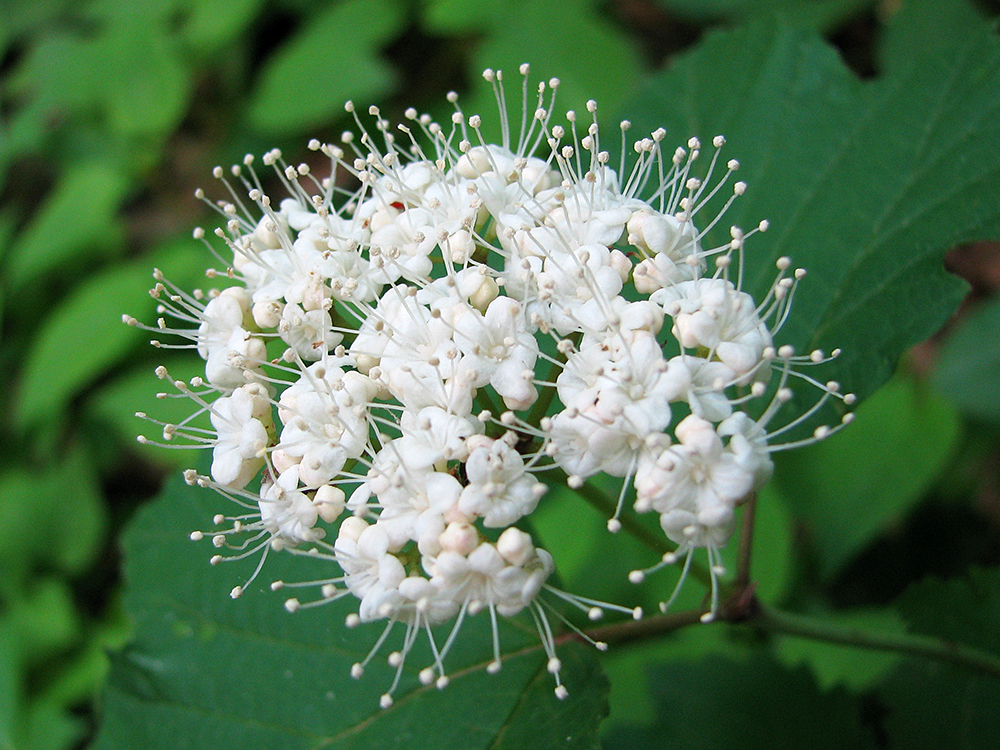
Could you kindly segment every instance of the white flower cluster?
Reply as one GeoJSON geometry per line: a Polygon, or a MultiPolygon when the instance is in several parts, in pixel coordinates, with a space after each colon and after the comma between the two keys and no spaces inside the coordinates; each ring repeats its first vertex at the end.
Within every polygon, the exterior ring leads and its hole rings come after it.
{"type": "Polygon", "coordinates": [[[186,294],[156,275],[162,318],[153,330],[185,336],[206,362],[205,377],[174,386],[199,406],[189,421],[163,425],[164,438],[213,450],[211,477],[187,472],[189,482],[214,488],[246,508],[244,515],[217,516],[213,544],[236,555],[214,555],[213,562],[260,554],[259,572],[269,551],[307,551],[337,566],[314,602],[286,601],[289,611],[353,595],[361,604],[347,624],[386,619],[386,629],[371,653],[351,671],[358,677],[399,621],[406,625],[403,646],[388,657],[397,674],[381,705],[390,706],[406,656],[420,631],[429,634],[435,662],[419,673],[422,683],[447,684],[444,660],[465,618],[486,609],[494,630],[494,672],[502,663],[496,621],[529,610],[539,630],[560,697],[565,696],[543,594],[553,595],[598,616],[607,608],[642,614],[551,589],[552,557],[514,524],[532,513],[547,489],[544,475],[578,488],[597,473],[622,478],[622,492],[609,528],[616,532],[625,500],[634,488],[634,511],[658,513],[664,534],[679,547],[650,570],[707,548],[714,581],[710,619],[718,606],[719,551],[732,533],[735,508],[770,476],[777,437],[811,416],[832,396],[850,403],[833,382],[822,385],[794,368],[829,359],[817,351],[803,358],[773,343],[803,272],[782,258],[766,299],[755,300],[741,288],[744,240],[767,224],[744,233],[734,226],[725,245],[707,248],[704,237],[746,185],[731,179],[739,164],[719,161],[724,138],[714,138],[708,165],[696,138],[672,152],[662,150],[663,129],[633,143],[635,165],[614,170],[601,146],[593,101],[585,124],[569,111],[566,126],[553,123],[556,79],[539,85],[536,106],[530,108],[525,65],[523,122],[514,143],[499,73],[485,71],[500,101],[502,143],[488,146],[478,116],[467,117],[457,105],[447,126],[409,109],[406,124],[393,127],[373,107],[374,126],[335,145],[310,142],[330,162],[333,174],[318,180],[309,165],[289,166],[275,150],[263,157],[289,195],[274,204],[248,157],[230,173],[215,169],[231,198],[216,205],[227,225],[215,232],[228,246],[227,270],[208,275],[239,282],[218,292],[186,294]],[[822,395],[803,417],[772,430],[772,418],[791,397],[790,377],[816,384],[822,395]],[[430,627],[455,621],[439,646],[430,627]],[[704,223],[699,215],[710,201],[723,206],[704,223]],[[207,413],[211,427],[194,427],[194,417],[207,413]]]}

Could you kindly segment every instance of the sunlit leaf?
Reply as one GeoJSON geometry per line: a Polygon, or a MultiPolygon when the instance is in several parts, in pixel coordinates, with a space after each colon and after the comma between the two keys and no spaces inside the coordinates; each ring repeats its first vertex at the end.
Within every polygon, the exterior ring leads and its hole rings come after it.
{"type": "Polygon", "coordinates": [[[94,31],[81,34],[77,25],[69,24],[46,30],[13,75],[13,89],[29,97],[32,103],[18,115],[30,118],[42,127],[51,119],[61,120],[72,115],[104,114],[111,134],[127,138],[162,137],[179,122],[187,104],[189,76],[178,41],[170,31],[170,4],[144,3],[116,3],[110,8],[94,2],[87,8],[94,31]]]}
{"type": "Polygon", "coordinates": [[[6,286],[14,289],[47,273],[58,273],[61,267],[79,267],[83,259],[109,257],[120,251],[122,244],[122,231],[115,217],[129,185],[120,172],[104,163],[81,161],[64,172],[59,182],[33,217],[31,222],[19,235],[5,258],[6,286]]]}
{"type": "Polygon", "coordinates": [[[81,624],[70,590],[65,581],[53,578],[44,578],[36,580],[18,596],[12,597],[4,616],[10,620],[16,637],[19,641],[18,651],[24,667],[36,666],[54,654],[71,646],[79,639],[81,624]]]}
{"type": "Polygon", "coordinates": [[[264,3],[260,0],[184,0],[188,15],[183,30],[184,36],[191,45],[203,49],[214,49],[244,34],[247,26],[255,19],[264,3]]]}
{"type": "Polygon", "coordinates": [[[0,473],[0,526],[4,530],[0,537],[0,567],[4,572],[0,585],[2,595],[15,595],[26,584],[36,567],[53,569],[70,574],[78,573],[90,565],[104,538],[107,523],[106,512],[94,467],[87,451],[77,447],[64,451],[61,462],[41,470],[18,467],[0,473]],[[72,533],[40,534],[39,529],[71,529],[72,533]]]}
{"type": "Polygon", "coordinates": [[[187,106],[190,84],[189,73],[182,59],[182,50],[175,39],[164,30],[140,18],[133,23],[109,26],[101,46],[96,52],[94,61],[102,72],[101,78],[105,87],[102,93],[111,129],[127,137],[144,136],[164,136],[178,124],[187,106]]]}

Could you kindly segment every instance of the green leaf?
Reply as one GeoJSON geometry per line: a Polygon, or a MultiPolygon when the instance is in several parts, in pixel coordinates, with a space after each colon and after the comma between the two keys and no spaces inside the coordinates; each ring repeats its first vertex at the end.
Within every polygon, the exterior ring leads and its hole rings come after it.
{"type": "MultiPolygon", "coordinates": [[[[166,391],[164,382],[155,377],[153,363],[133,367],[92,393],[84,409],[85,417],[98,423],[100,428],[113,432],[122,442],[133,443],[139,433],[146,433],[152,439],[156,439],[158,430],[135,416],[136,412],[145,412],[149,417],[165,422],[176,424],[193,414],[198,407],[188,398],[157,398],[157,394],[166,391]]],[[[168,367],[171,378],[188,381],[197,376],[204,376],[205,362],[197,357],[188,357],[157,360],[156,365],[163,364],[168,367]]],[[[146,457],[173,465],[188,467],[196,464],[195,451],[165,449],[150,445],[141,449],[146,457]]],[[[195,426],[208,426],[195,423],[195,426]]]]}
{"type": "Polygon", "coordinates": [[[14,742],[18,729],[16,725],[22,699],[22,687],[20,683],[20,643],[10,619],[0,619],[0,750],[15,750],[16,746],[14,742]]]}
{"type": "MultiPolygon", "coordinates": [[[[884,726],[893,747],[901,750],[934,747],[976,748],[993,747],[1000,732],[1000,713],[995,709],[1000,703],[1000,680],[941,663],[913,659],[903,664],[881,684],[878,694],[886,708],[884,726]]],[[[912,586],[899,600],[898,607],[914,631],[1000,653],[1000,569],[972,570],[967,579],[940,580],[929,579],[912,586]]]]}
{"type": "MultiPolygon", "coordinates": [[[[531,515],[532,529],[538,536],[542,547],[559,560],[559,575],[565,582],[572,582],[592,574],[593,558],[591,552],[597,544],[608,541],[606,519],[588,506],[568,487],[552,486],[540,502],[538,508],[531,515]],[[564,521],[571,513],[574,518],[574,524],[568,524],[564,521]]],[[[568,583],[569,589],[574,590],[573,583],[568,583]]],[[[604,570],[609,566],[601,565],[604,570]]],[[[621,570],[618,575],[624,576],[621,570]]]]}
{"type": "MultiPolygon", "coordinates": [[[[349,665],[363,658],[382,630],[379,625],[344,628],[344,616],[357,607],[346,600],[290,615],[263,583],[254,584],[240,600],[230,601],[226,591],[251,573],[255,559],[209,567],[205,546],[198,547],[186,537],[191,529],[205,526],[223,502],[212,493],[173,482],[161,499],[141,511],[125,538],[127,594],[126,607],[136,623],[136,641],[114,660],[96,750],[136,746],[147,750],[210,747],[225,750],[253,747],[312,748],[495,748],[542,747],[596,748],[596,725],[606,713],[607,685],[591,650],[571,645],[558,647],[570,696],[558,702],[543,654],[534,637],[515,627],[501,628],[506,657],[498,675],[485,674],[492,653],[487,616],[468,617],[447,662],[452,682],[445,691],[419,685],[415,673],[430,662],[429,650],[419,645],[410,653],[393,708],[379,710],[377,697],[389,687],[393,672],[380,657],[371,663],[360,681],[349,678],[349,665]]],[[[263,576],[291,580],[330,575],[329,562],[276,554],[268,560],[263,576]]],[[[397,630],[382,653],[398,648],[403,635],[397,630]]]]}
{"type": "Polygon", "coordinates": [[[669,748],[673,750],[703,750],[707,748],[740,748],[744,750],[799,750],[807,747],[812,750],[875,747],[869,732],[862,724],[860,702],[844,690],[820,691],[806,669],[787,670],[765,654],[759,653],[750,659],[740,662],[714,656],[699,663],[658,665],[650,670],[650,687],[657,705],[657,718],[650,727],[623,727],[608,733],[604,743],[605,750],[669,748]]]}
{"type": "Polygon", "coordinates": [[[51,657],[51,651],[58,651],[75,640],[76,613],[69,592],[62,582],[43,581],[37,583],[29,595],[16,601],[0,619],[0,750],[65,750],[81,737],[85,729],[84,722],[69,711],[67,705],[36,694],[37,686],[45,679],[37,663],[37,654],[30,660],[31,652],[41,649],[43,656],[51,657]]]}
{"type": "Polygon", "coordinates": [[[197,268],[200,252],[194,243],[186,242],[182,245],[165,247],[157,257],[122,266],[113,267],[86,280],[55,308],[43,322],[27,354],[19,386],[19,402],[15,423],[26,429],[44,420],[58,419],[63,414],[69,401],[87,385],[135,349],[149,334],[122,324],[122,314],[127,310],[152,323],[156,303],[146,292],[151,287],[150,261],[162,260],[164,272],[168,278],[175,277],[174,270],[197,268]]]}
{"type": "Polygon", "coordinates": [[[65,707],[48,702],[37,701],[29,704],[25,713],[25,725],[24,738],[21,747],[36,750],[63,750],[73,746],[85,735],[87,728],[85,721],[80,717],[75,715],[65,707]]]}
{"type": "Polygon", "coordinates": [[[204,50],[214,50],[244,34],[247,26],[255,20],[264,4],[263,0],[184,0],[188,15],[182,32],[189,45],[204,50]]]}
{"type": "Polygon", "coordinates": [[[878,534],[900,519],[920,501],[942,471],[957,446],[960,434],[960,421],[954,409],[935,392],[900,374],[858,409],[852,426],[827,440],[781,456],[775,479],[794,512],[802,519],[817,554],[820,574],[828,579],[878,534]]]}
{"type": "MultiPolygon", "coordinates": [[[[840,686],[858,691],[865,690],[871,687],[902,661],[902,657],[896,653],[866,650],[794,636],[779,636],[775,643],[775,653],[779,660],[789,668],[804,664],[810,668],[820,688],[826,690],[840,686]]],[[[901,633],[905,631],[905,626],[897,612],[891,609],[856,609],[823,614],[823,619],[836,626],[855,629],[865,632],[890,633],[901,633]]]]}
{"type": "Polygon", "coordinates": [[[33,99],[33,103],[19,114],[47,130],[53,117],[62,120],[74,114],[90,115],[95,112],[103,114],[112,133],[127,138],[160,138],[175,127],[186,110],[190,85],[189,75],[183,60],[183,52],[170,28],[169,9],[158,3],[115,3],[109,8],[93,2],[86,10],[94,31],[88,34],[49,30],[30,50],[23,64],[17,68],[12,78],[12,90],[33,99]]]}
{"type": "Polygon", "coordinates": [[[37,665],[54,654],[69,648],[77,643],[81,634],[81,623],[70,589],[65,581],[53,578],[41,578],[33,581],[30,587],[8,602],[8,611],[4,614],[11,622],[15,636],[19,644],[18,650],[23,668],[37,665]]]}
{"type": "MultiPolygon", "coordinates": [[[[636,678],[647,673],[651,664],[690,663],[710,656],[742,661],[752,654],[745,638],[741,638],[737,628],[717,623],[704,627],[696,625],[678,630],[666,636],[612,648],[601,662],[612,685],[610,704],[611,727],[604,726],[612,732],[617,724],[652,724],[659,714],[658,698],[655,691],[651,691],[647,680],[636,678]]],[[[688,608],[678,604],[675,611],[702,606],[700,592],[688,608]]],[[[695,591],[699,587],[691,581],[688,590],[695,591]]]]}
{"type": "Polygon", "coordinates": [[[86,450],[71,447],[57,464],[44,467],[43,471],[20,467],[0,474],[0,524],[0,567],[4,572],[0,585],[0,591],[7,596],[18,590],[28,581],[33,570],[40,564],[71,574],[79,573],[91,563],[104,538],[106,522],[104,501],[93,465],[86,450]],[[68,533],[40,534],[38,529],[71,529],[68,533]]]}
{"type": "Polygon", "coordinates": [[[423,22],[430,31],[445,34],[459,34],[463,32],[485,30],[497,25],[504,14],[504,7],[509,4],[508,0],[482,0],[482,2],[470,3],[465,0],[427,0],[423,6],[423,22]]]}
{"type": "MultiPolygon", "coordinates": [[[[14,234],[15,216],[13,210],[8,210],[0,212],[0,267],[2,267],[6,250],[9,248],[11,240],[14,234]]],[[[5,313],[5,309],[7,289],[5,284],[0,283],[0,324],[2,324],[5,313]]],[[[2,187],[2,175],[0,175],[0,187],[2,187]]]]}
{"type": "Polygon", "coordinates": [[[299,132],[335,118],[342,112],[345,100],[356,99],[363,112],[371,100],[393,89],[396,78],[392,69],[382,61],[378,54],[402,29],[406,19],[403,0],[340,0],[312,17],[302,31],[272,55],[266,63],[249,109],[249,120],[254,127],[269,132],[299,132]]]}
{"type": "Polygon", "coordinates": [[[949,335],[941,349],[933,379],[934,385],[964,412],[977,418],[996,422],[1000,421],[1000,338],[997,334],[1000,329],[1000,298],[994,298],[971,310],[956,329],[949,335]]]}
{"type": "Polygon", "coordinates": [[[988,650],[1000,656],[1000,569],[972,569],[967,578],[948,579],[928,578],[914,585],[904,593],[895,604],[913,631],[988,650]]]}
{"type": "Polygon", "coordinates": [[[39,669],[37,663],[26,662],[25,655],[42,648],[42,655],[51,657],[50,650],[59,651],[75,639],[76,612],[69,593],[63,582],[43,581],[37,583],[29,596],[16,601],[0,619],[0,750],[64,750],[80,740],[86,729],[85,722],[70,711],[67,703],[36,693],[47,670],[39,669]]]}
{"type": "Polygon", "coordinates": [[[81,161],[66,169],[58,183],[7,254],[5,260],[6,287],[13,290],[48,273],[59,273],[60,269],[78,267],[84,259],[91,261],[116,254],[121,247],[122,233],[115,216],[128,188],[128,182],[122,174],[105,163],[81,161]]]}
{"type": "Polygon", "coordinates": [[[966,286],[943,269],[942,255],[958,242],[1000,236],[1000,165],[994,145],[1000,138],[1000,47],[990,27],[982,22],[968,23],[961,34],[923,35],[923,27],[970,13],[958,0],[907,3],[890,26],[883,46],[885,67],[879,78],[861,84],[843,65],[834,49],[819,40],[774,23],[708,35],[700,45],[643,89],[626,110],[636,134],[664,125],[668,131],[667,143],[683,143],[691,135],[727,135],[726,157],[738,157],[749,188],[720,226],[715,240],[726,241],[725,229],[730,223],[751,227],[767,217],[771,231],[748,242],[751,269],[746,287],[758,295],[773,279],[771,261],[784,254],[808,270],[781,338],[802,350],[843,348],[837,371],[848,389],[866,397],[889,377],[901,352],[936,331],[954,310],[966,286]]]}
{"type": "Polygon", "coordinates": [[[50,24],[70,5],[70,0],[38,0],[34,2],[11,3],[6,9],[4,23],[0,28],[0,56],[4,53],[11,42],[18,37],[50,24]]]}
{"type": "Polygon", "coordinates": [[[86,443],[76,446],[65,446],[61,462],[55,466],[48,467],[45,481],[38,483],[42,489],[40,496],[46,506],[43,518],[48,517],[48,527],[73,529],[71,533],[61,534],[59,538],[47,540],[45,561],[70,575],[79,575],[92,565],[105,540],[108,524],[106,502],[101,483],[86,443]]]}
{"type": "Polygon", "coordinates": [[[30,97],[33,101],[38,111],[30,113],[42,120],[49,114],[64,116],[69,112],[92,106],[99,96],[102,86],[93,66],[92,47],[88,40],[80,36],[55,28],[39,36],[28,49],[23,59],[10,75],[7,84],[11,93],[24,97],[30,97]]]}
{"type": "MultiPolygon", "coordinates": [[[[756,501],[751,571],[751,579],[757,582],[756,594],[763,601],[769,603],[779,603],[792,585],[795,568],[793,534],[793,518],[789,510],[789,504],[774,482],[764,487],[758,494],[756,501]]],[[[730,547],[736,548],[739,536],[737,529],[730,547]]],[[[739,515],[742,526],[745,512],[739,515]]]]}
{"type": "Polygon", "coordinates": [[[108,124],[113,131],[128,137],[163,137],[173,130],[183,116],[187,106],[190,86],[189,73],[183,62],[179,46],[165,28],[139,16],[129,22],[110,25],[100,47],[94,51],[95,63],[101,66],[102,99],[109,118],[108,124]]]}

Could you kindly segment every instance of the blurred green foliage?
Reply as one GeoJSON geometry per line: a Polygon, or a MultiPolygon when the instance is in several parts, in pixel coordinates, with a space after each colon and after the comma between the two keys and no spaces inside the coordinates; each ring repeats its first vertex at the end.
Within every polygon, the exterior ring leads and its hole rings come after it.
{"type": "MultiPolygon", "coordinates": [[[[119,537],[128,518],[190,454],[135,447],[136,410],[175,422],[185,404],[157,398],[153,367],[164,362],[176,376],[191,378],[200,363],[146,344],[147,336],[120,323],[123,312],[152,323],[156,303],[145,294],[154,265],[184,289],[196,286],[209,256],[189,235],[194,224],[213,221],[191,195],[213,167],[277,145],[298,161],[310,136],[332,139],[349,125],[342,102],[379,103],[388,118],[410,106],[443,113],[443,91],[459,90],[468,111],[492,110],[492,95],[478,75],[485,66],[510,70],[527,59],[540,76],[560,76],[562,105],[578,108],[594,97],[607,117],[624,110],[640,127],[669,126],[672,139],[726,132],[749,177],[790,190],[750,191],[739,211],[774,221],[767,253],[796,255],[798,247],[832,268],[845,251],[865,247],[864,259],[839,278],[863,303],[829,319],[827,289],[808,299],[791,334],[803,343],[833,343],[849,350],[845,381],[860,391],[889,377],[897,354],[945,323],[966,288],[942,270],[940,253],[959,242],[1000,238],[996,196],[998,96],[989,86],[997,40],[972,5],[956,0],[909,0],[907,34],[892,32],[896,3],[865,0],[768,1],[568,0],[560,4],[461,0],[11,0],[0,24],[0,404],[6,416],[0,445],[0,750],[65,750],[89,741],[100,713],[133,700],[116,683],[103,707],[98,698],[109,671],[106,649],[122,647],[134,626],[122,612],[119,537]],[[882,329],[875,315],[888,297],[899,307],[933,289],[942,291],[936,306],[910,310],[909,325],[882,329]]],[[[909,366],[861,407],[856,426],[824,444],[787,456],[758,508],[755,565],[762,599],[849,626],[891,633],[910,629],[997,651],[997,567],[1000,563],[1000,337],[996,287],[979,289],[965,316],[947,333],[933,375],[909,366]]],[[[997,681],[916,660],[715,626],[619,649],[602,663],[612,683],[607,747],[696,746],[799,746],[820,734],[839,738],[831,746],[921,747],[924,741],[984,748],[995,735],[997,681]]],[[[627,588],[619,569],[649,552],[624,536],[608,543],[602,514],[587,508],[568,529],[559,510],[574,499],[556,495],[542,510],[536,527],[568,586],[586,580],[588,592],[613,599],[627,588]],[[595,538],[607,546],[600,560],[589,552],[595,538]]],[[[564,721],[595,727],[606,690],[588,653],[573,663],[597,685],[564,721]]],[[[521,715],[509,738],[546,718],[521,715]]],[[[696,606],[703,593],[693,585],[677,604],[696,606]]],[[[154,587],[156,570],[146,559],[143,576],[154,587]]],[[[317,640],[342,637],[336,628],[313,634],[317,640]]],[[[205,648],[202,663],[218,662],[218,652],[205,648]]],[[[260,596],[261,612],[278,607],[260,596]]]]}

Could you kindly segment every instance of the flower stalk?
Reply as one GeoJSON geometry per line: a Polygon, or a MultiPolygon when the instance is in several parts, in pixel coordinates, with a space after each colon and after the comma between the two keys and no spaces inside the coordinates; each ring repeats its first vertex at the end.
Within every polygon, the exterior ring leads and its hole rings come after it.
{"type": "MultiPolygon", "coordinates": [[[[919,633],[880,633],[836,624],[818,617],[790,612],[761,603],[752,590],[756,587],[752,583],[744,588],[735,587],[714,622],[747,627],[769,635],[792,636],[859,649],[892,653],[935,661],[961,668],[996,679],[1000,679],[1000,657],[980,649],[953,641],[919,633]]],[[[607,643],[621,645],[649,640],[702,622],[700,609],[648,617],[639,622],[621,622],[585,631],[588,637],[607,643]]],[[[566,634],[563,638],[570,639],[574,634],[566,634]]]]}

